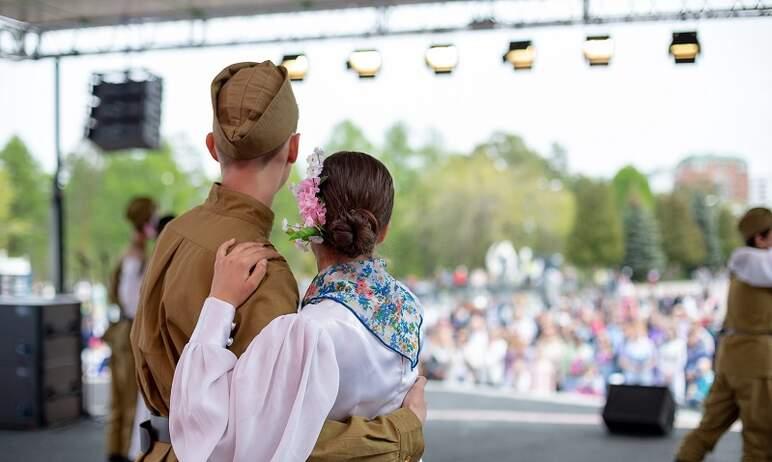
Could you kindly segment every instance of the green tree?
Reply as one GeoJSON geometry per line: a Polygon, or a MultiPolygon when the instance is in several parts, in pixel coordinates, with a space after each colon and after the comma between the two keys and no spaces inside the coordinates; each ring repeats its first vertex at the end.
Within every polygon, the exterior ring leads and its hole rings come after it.
{"type": "Polygon", "coordinates": [[[694,212],[695,219],[701,230],[706,250],[705,257],[703,264],[711,268],[715,269],[721,266],[723,262],[720,238],[719,237],[719,229],[716,214],[716,206],[709,204],[709,196],[701,192],[694,192],[692,202],[692,208],[694,212]]]}
{"type": "Polygon", "coordinates": [[[508,165],[506,161],[500,162],[483,149],[479,149],[469,156],[457,155],[448,157],[440,166],[426,173],[420,195],[412,203],[422,205],[414,208],[418,214],[415,229],[430,255],[429,264],[433,265],[432,270],[439,266],[448,267],[464,264],[473,267],[482,265],[486,251],[494,242],[505,239],[513,241],[517,247],[529,246],[541,254],[560,252],[564,249],[566,237],[573,221],[575,205],[573,195],[556,179],[550,180],[540,168],[531,163],[508,165]]]}
{"type": "Polygon", "coordinates": [[[375,149],[373,144],[369,141],[363,131],[351,121],[346,120],[340,123],[333,128],[332,133],[325,147],[326,151],[330,154],[339,151],[358,151],[373,154],[375,149]]]}
{"type": "Polygon", "coordinates": [[[670,194],[662,195],[657,198],[656,214],[661,232],[663,249],[669,263],[675,266],[681,272],[697,267],[704,262],[706,253],[705,245],[701,230],[696,221],[690,205],[688,196],[682,192],[675,192],[670,194]]]}
{"type": "Polygon", "coordinates": [[[736,248],[744,245],[737,229],[737,223],[738,219],[727,206],[722,206],[719,211],[717,219],[718,223],[718,234],[720,243],[722,262],[727,262],[731,254],[736,248]]]}
{"type": "Polygon", "coordinates": [[[6,171],[5,171],[0,164],[0,224],[3,224],[0,227],[0,250],[5,250],[8,244],[11,215],[11,206],[14,199],[14,193],[11,182],[6,171]]]}
{"type": "Polygon", "coordinates": [[[48,257],[49,253],[49,244],[48,239],[50,226],[49,222],[51,178],[43,170],[21,139],[13,137],[0,152],[0,160],[11,184],[11,188],[15,193],[10,203],[10,218],[7,222],[7,249],[10,256],[27,256],[30,260],[35,280],[47,280],[50,273],[48,257]]]}
{"type": "Polygon", "coordinates": [[[625,249],[623,264],[633,270],[633,280],[641,281],[645,280],[650,271],[662,271],[665,261],[661,246],[659,231],[656,222],[649,209],[634,201],[627,207],[624,219],[625,249]]]}
{"type": "Polygon", "coordinates": [[[566,253],[569,261],[581,268],[611,267],[616,266],[621,262],[624,250],[621,221],[617,211],[611,189],[607,183],[586,178],[580,178],[573,186],[576,201],[577,211],[573,226],[569,234],[566,253]]]}
{"type": "Polygon", "coordinates": [[[124,210],[131,198],[141,195],[153,197],[159,205],[159,212],[179,214],[203,201],[209,183],[205,177],[182,173],[169,146],[164,146],[157,151],[139,152],[128,151],[106,155],[93,152],[74,154],[68,157],[69,180],[65,187],[68,265],[68,273],[73,280],[81,278],[105,278],[128,243],[131,235],[131,229],[124,217],[124,210]]]}
{"type": "Polygon", "coordinates": [[[560,173],[551,163],[526,146],[522,139],[514,135],[498,133],[477,147],[469,155],[448,152],[435,136],[429,144],[417,147],[411,143],[409,132],[404,124],[396,124],[387,130],[381,147],[370,142],[359,128],[351,122],[343,122],[336,127],[327,146],[328,150],[362,150],[379,158],[387,165],[395,181],[395,207],[387,239],[378,252],[392,262],[390,268],[398,275],[429,275],[440,267],[454,267],[460,264],[480,266],[489,247],[493,242],[505,239],[514,241],[518,247],[529,246],[539,253],[562,252],[574,216],[574,201],[572,192],[565,187],[560,173]]]}
{"type": "Polygon", "coordinates": [[[654,197],[651,191],[647,177],[632,166],[628,165],[620,170],[613,178],[612,183],[616,203],[619,210],[624,210],[633,200],[648,209],[653,211],[654,205],[654,197]]]}

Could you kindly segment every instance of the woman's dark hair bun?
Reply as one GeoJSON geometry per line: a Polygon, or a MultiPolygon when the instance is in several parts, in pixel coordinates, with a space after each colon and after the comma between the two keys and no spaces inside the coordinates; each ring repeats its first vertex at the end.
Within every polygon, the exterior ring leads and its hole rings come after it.
{"type": "Polygon", "coordinates": [[[351,258],[363,255],[370,255],[373,251],[377,242],[378,222],[374,214],[364,209],[354,209],[339,213],[332,221],[325,226],[325,242],[339,252],[351,258]]]}
{"type": "Polygon", "coordinates": [[[368,154],[350,151],[340,151],[324,159],[319,195],[326,208],[325,223],[322,232],[325,245],[336,252],[349,258],[371,257],[379,238],[382,238],[391,219],[394,201],[394,190],[392,177],[384,164],[368,154]]]}

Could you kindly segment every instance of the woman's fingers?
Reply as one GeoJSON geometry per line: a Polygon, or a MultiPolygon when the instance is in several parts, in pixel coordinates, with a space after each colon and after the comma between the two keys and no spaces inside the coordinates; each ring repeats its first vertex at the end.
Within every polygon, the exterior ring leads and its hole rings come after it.
{"type": "Polygon", "coordinates": [[[236,258],[252,249],[259,248],[264,245],[259,243],[253,242],[242,242],[235,246],[231,250],[228,254],[228,256],[236,258]]]}
{"type": "Polygon", "coordinates": [[[235,238],[231,238],[220,245],[217,250],[216,255],[217,258],[220,259],[224,258],[228,253],[229,248],[235,243],[235,238]]]}
{"type": "Polygon", "coordinates": [[[243,263],[249,264],[250,268],[260,260],[264,259],[268,260],[279,257],[279,254],[273,249],[269,247],[259,247],[244,251],[239,255],[238,259],[243,263]]]}
{"type": "Polygon", "coordinates": [[[255,290],[260,284],[265,276],[267,271],[267,260],[263,259],[256,264],[255,268],[252,273],[247,280],[248,284],[255,290]]]}

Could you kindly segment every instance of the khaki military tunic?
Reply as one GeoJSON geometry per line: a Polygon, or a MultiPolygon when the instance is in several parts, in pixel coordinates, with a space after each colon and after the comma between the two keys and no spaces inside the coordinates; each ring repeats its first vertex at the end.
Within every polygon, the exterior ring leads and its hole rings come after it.
{"type": "MultiPolygon", "coordinates": [[[[268,243],[274,217],[270,209],[255,199],[215,183],[206,202],[172,221],[161,235],[146,271],[140,303],[131,335],[140,389],[151,412],[168,417],[171,385],[176,364],[195,327],[201,307],[210,290],[216,250],[224,241],[234,237],[238,242],[252,241],[268,243]]],[[[391,414],[368,422],[356,417],[346,422],[327,421],[310,459],[315,461],[349,460],[406,461],[418,460],[423,452],[422,424],[410,410],[401,409],[391,414]]],[[[253,338],[272,320],[281,315],[296,312],[299,300],[297,283],[284,259],[269,261],[267,274],[257,291],[237,310],[231,351],[238,355],[243,353],[253,338]]],[[[177,461],[170,444],[157,443],[140,460],[147,461],[177,461]]]]}
{"type": "Polygon", "coordinates": [[[765,462],[772,461],[772,289],[752,287],[734,278],[730,282],[727,313],[724,325],[725,334],[721,337],[716,358],[716,378],[704,403],[703,416],[699,426],[685,437],[678,454],[678,461],[689,462],[701,461],[712,450],[721,437],[739,417],[743,426],[743,461],[765,462]]]}

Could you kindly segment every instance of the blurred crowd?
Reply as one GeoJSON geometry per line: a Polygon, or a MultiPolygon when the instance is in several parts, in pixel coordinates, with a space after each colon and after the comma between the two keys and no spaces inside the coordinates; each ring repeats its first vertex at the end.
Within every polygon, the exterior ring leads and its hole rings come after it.
{"type": "Polygon", "coordinates": [[[431,379],[461,384],[482,384],[524,392],[547,393],[562,391],[603,396],[607,383],[619,383],[668,386],[679,404],[696,406],[704,399],[713,381],[713,360],[717,335],[723,315],[721,284],[708,284],[692,281],[681,286],[634,285],[623,275],[614,275],[609,282],[580,290],[569,274],[553,274],[554,288],[534,287],[517,290],[461,287],[427,291],[421,295],[426,311],[426,339],[422,352],[423,373],[431,379]]]}

